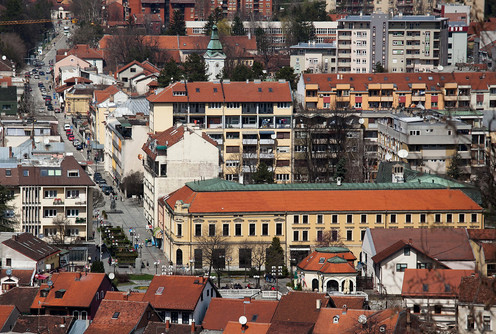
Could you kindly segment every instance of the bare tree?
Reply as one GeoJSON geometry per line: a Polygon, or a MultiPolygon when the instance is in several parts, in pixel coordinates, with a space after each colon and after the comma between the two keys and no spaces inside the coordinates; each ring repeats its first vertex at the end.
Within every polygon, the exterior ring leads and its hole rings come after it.
{"type": "Polygon", "coordinates": [[[322,236],[321,238],[316,240],[317,244],[321,247],[338,246],[344,246],[343,240],[339,233],[339,229],[329,229],[331,230],[327,230],[323,231],[322,236]]]}
{"type": "Polygon", "coordinates": [[[218,286],[220,286],[220,278],[222,271],[225,267],[226,257],[228,257],[230,253],[230,245],[227,238],[222,236],[217,229],[213,230],[209,230],[207,235],[203,235],[197,238],[198,247],[201,251],[204,262],[208,265],[208,275],[210,276],[212,269],[216,272],[218,279],[218,286]]]}
{"type": "Polygon", "coordinates": [[[258,277],[257,280],[256,287],[258,288],[260,285],[260,277],[262,274],[262,268],[265,267],[267,259],[267,248],[271,245],[268,243],[258,242],[252,246],[252,262],[254,267],[256,268],[258,277]]]}
{"type": "Polygon", "coordinates": [[[52,236],[52,239],[54,243],[60,244],[64,244],[65,242],[65,237],[67,229],[67,225],[71,224],[70,223],[68,219],[63,215],[65,214],[57,214],[57,216],[53,218],[52,222],[55,227],[56,231],[56,234],[52,236]]]}
{"type": "Polygon", "coordinates": [[[99,208],[105,206],[105,198],[103,194],[100,190],[96,189],[94,189],[92,193],[93,203],[94,208],[99,208]]]}
{"type": "Polygon", "coordinates": [[[75,1],[71,2],[71,13],[77,13],[78,18],[82,23],[91,24],[91,23],[96,24],[100,22],[101,18],[102,2],[99,0],[87,0],[83,1],[75,1]]]}

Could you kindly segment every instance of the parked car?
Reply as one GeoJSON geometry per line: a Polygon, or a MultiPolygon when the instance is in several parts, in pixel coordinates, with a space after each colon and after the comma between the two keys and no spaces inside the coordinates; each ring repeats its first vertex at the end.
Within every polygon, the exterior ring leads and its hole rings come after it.
{"type": "Polygon", "coordinates": [[[60,108],[55,108],[54,111],[56,113],[60,113],[61,112],[60,108]]]}
{"type": "Polygon", "coordinates": [[[94,178],[97,179],[97,178],[99,179],[103,178],[102,177],[101,173],[97,172],[94,173],[94,178]]]}
{"type": "Polygon", "coordinates": [[[50,103],[51,104],[47,104],[47,110],[49,111],[53,111],[54,109],[52,104],[50,103]]]}
{"type": "Polygon", "coordinates": [[[112,186],[103,186],[102,188],[102,192],[103,191],[105,195],[111,195],[109,194],[115,195],[115,192],[112,186]]]}
{"type": "Polygon", "coordinates": [[[35,74],[34,77],[35,79],[39,79],[40,78],[38,74],[35,74]]]}
{"type": "Polygon", "coordinates": [[[70,129],[66,129],[66,135],[68,136],[72,134],[73,134],[72,131],[72,129],[68,128],[70,129]]]}
{"type": "Polygon", "coordinates": [[[78,140],[80,139],[75,139],[73,142],[73,146],[75,146],[75,147],[79,145],[80,144],[82,143],[78,140]]]}
{"type": "Polygon", "coordinates": [[[68,129],[71,129],[71,125],[67,123],[64,124],[64,128],[67,132],[68,129]]]}
{"type": "Polygon", "coordinates": [[[75,138],[73,134],[69,134],[67,138],[68,138],[69,141],[73,141],[75,138]]]}
{"type": "Polygon", "coordinates": [[[83,149],[83,145],[81,142],[80,144],[76,146],[77,151],[78,150],[82,150],[83,149]]]}
{"type": "Polygon", "coordinates": [[[44,76],[45,74],[45,72],[44,71],[40,71],[39,74],[40,76],[44,76]]]}

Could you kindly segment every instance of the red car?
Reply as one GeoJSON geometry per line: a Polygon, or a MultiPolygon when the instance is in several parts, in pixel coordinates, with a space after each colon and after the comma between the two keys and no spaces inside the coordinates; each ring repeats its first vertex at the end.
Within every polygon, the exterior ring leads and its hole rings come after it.
{"type": "Polygon", "coordinates": [[[66,135],[68,135],[72,134],[72,129],[66,129],[66,135]]]}
{"type": "Polygon", "coordinates": [[[73,134],[69,134],[68,136],[68,140],[70,141],[74,141],[75,138],[73,134]]]}

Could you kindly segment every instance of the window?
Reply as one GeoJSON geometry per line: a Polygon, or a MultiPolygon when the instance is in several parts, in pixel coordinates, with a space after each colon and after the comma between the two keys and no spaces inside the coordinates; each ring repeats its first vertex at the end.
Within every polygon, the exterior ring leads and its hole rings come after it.
{"type": "Polygon", "coordinates": [[[229,224],[223,224],[223,236],[229,236],[229,224]]]}
{"type": "Polygon", "coordinates": [[[441,214],[435,214],[435,221],[436,223],[440,223],[441,221],[441,214]]]}
{"type": "Polygon", "coordinates": [[[239,249],[239,267],[242,268],[251,268],[252,256],[252,249],[248,248],[244,248],[246,249],[239,249]]]}
{"type": "Polygon", "coordinates": [[[350,214],[348,214],[347,217],[347,223],[351,224],[352,222],[353,224],[353,216],[350,214]]]}
{"type": "Polygon", "coordinates": [[[382,222],[382,216],[381,214],[377,214],[376,217],[376,222],[377,224],[381,224],[382,222]]]}
{"type": "Polygon", "coordinates": [[[352,241],[353,239],[353,230],[347,230],[347,241],[352,241]]]}
{"type": "Polygon", "coordinates": [[[79,196],[79,190],[67,190],[66,195],[67,198],[78,198],[79,196]]]}
{"type": "Polygon", "coordinates": [[[332,224],[337,224],[338,222],[338,215],[332,215],[332,224]]]}
{"type": "Polygon", "coordinates": [[[220,102],[215,102],[213,103],[209,103],[209,108],[216,109],[221,109],[222,105],[220,102]]]}
{"type": "Polygon", "coordinates": [[[299,241],[299,231],[293,231],[293,241],[299,241]]]}
{"type": "Polygon", "coordinates": [[[182,224],[178,223],[177,226],[177,231],[176,235],[179,237],[183,236],[182,235],[182,224]]]}
{"type": "Polygon", "coordinates": [[[452,218],[452,214],[447,214],[446,217],[447,223],[451,223],[453,222],[452,218]]]}
{"type": "Polygon", "coordinates": [[[464,223],[465,221],[465,214],[459,214],[459,221],[460,223],[464,223]]]}
{"type": "Polygon", "coordinates": [[[44,197],[47,198],[56,198],[57,196],[57,190],[45,190],[44,193],[44,197]]]}
{"type": "Polygon", "coordinates": [[[474,317],[471,315],[467,315],[467,330],[474,330],[475,328],[475,324],[474,317]]]}
{"type": "Polygon", "coordinates": [[[299,216],[295,215],[293,221],[294,219],[293,223],[295,224],[298,224],[299,222],[299,216]]]}
{"type": "Polygon", "coordinates": [[[484,315],[483,318],[483,330],[486,331],[491,331],[491,316],[487,315],[484,315]]]}
{"type": "Polygon", "coordinates": [[[236,236],[240,236],[242,235],[241,228],[241,224],[235,224],[235,234],[236,236]]]}
{"type": "Polygon", "coordinates": [[[75,217],[79,216],[79,209],[67,209],[66,212],[66,216],[69,217],[75,217]]]}
{"type": "Polygon", "coordinates": [[[195,224],[195,236],[200,237],[202,234],[202,225],[200,224],[195,224]]]}
{"type": "Polygon", "coordinates": [[[365,237],[366,231],[367,230],[361,230],[361,239],[359,240],[363,241],[365,237]]]}
{"type": "Polygon", "coordinates": [[[317,233],[317,241],[319,241],[319,242],[323,240],[323,232],[322,230],[318,230],[317,233]]]}
{"type": "Polygon", "coordinates": [[[249,235],[251,236],[255,236],[256,234],[256,225],[253,223],[252,222],[249,226],[249,235]]]}
{"type": "Polygon", "coordinates": [[[215,236],[215,224],[209,224],[209,236],[215,236]]]}
{"type": "Polygon", "coordinates": [[[367,223],[367,215],[363,214],[361,216],[361,223],[367,223]]]}
{"type": "Polygon", "coordinates": [[[309,231],[306,230],[302,231],[302,241],[308,241],[308,232],[309,231]]]}
{"type": "Polygon", "coordinates": [[[171,323],[176,323],[177,325],[178,321],[178,312],[171,312],[171,323]]]}
{"type": "Polygon", "coordinates": [[[425,223],[426,221],[426,214],[420,214],[420,221],[421,223],[425,223]]]}
{"type": "Polygon", "coordinates": [[[266,236],[269,235],[269,227],[267,223],[263,223],[265,224],[262,224],[262,236],[266,236]]]}
{"type": "Polygon", "coordinates": [[[319,214],[318,216],[317,214],[317,224],[323,224],[323,215],[319,214]]]}
{"type": "Polygon", "coordinates": [[[23,176],[27,177],[28,175],[29,177],[29,170],[23,170],[23,176]]]}
{"type": "Polygon", "coordinates": [[[231,102],[227,103],[227,108],[232,109],[241,107],[240,106],[240,104],[235,102],[231,102]]]}
{"type": "Polygon", "coordinates": [[[406,223],[410,223],[412,222],[411,218],[411,214],[406,214],[405,217],[405,221],[406,223]]]}
{"type": "Polygon", "coordinates": [[[7,176],[11,176],[12,174],[11,169],[6,169],[5,172],[6,177],[7,176]]]}
{"type": "Polygon", "coordinates": [[[476,221],[477,223],[477,214],[471,214],[471,222],[475,223],[476,221]]]}
{"type": "Polygon", "coordinates": [[[304,224],[308,224],[308,215],[303,215],[302,218],[302,223],[304,224]]]}
{"type": "MultiPolygon", "coordinates": [[[[202,249],[195,249],[194,252],[194,268],[196,269],[200,269],[203,267],[202,260],[202,249]]],[[[203,296],[203,295],[204,294],[200,295],[203,296]]]]}
{"type": "Polygon", "coordinates": [[[410,256],[411,249],[409,248],[411,247],[406,247],[402,250],[404,250],[404,256],[410,256]]]}
{"type": "Polygon", "coordinates": [[[396,214],[391,214],[390,217],[390,221],[391,223],[395,223],[397,222],[396,218],[396,214]]]}
{"type": "Polygon", "coordinates": [[[6,266],[11,267],[12,266],[12,262],[11,258],[7,258],[6,261],[6,266]]]}
{"type": "Polygon", "coordinates": [[[70,177],[79,177],[79,171],[77,170],[70,170],[68,171],[67,172],[67,176],[70,177]]]}
{"type": "Polygon", "coordinates": [[[276,226],[276,235],[280,236],[281,234],[282,236],[282,223],[277,223],[276,226]]]}
{"type": "Polygon", "coordinates": [[[182,324],[189,324],[189,320],[190,314],[189,312],[182,312],[182,324]]]}
{"type": "Polygon", "coordinates": [[[279,181],[289,181],[289,174],[276,174],[276,180],[279,181]]]}
{"type": "Polygon", "coordinates": [[[407,264],[405,263],[400,263],[396,264],[396,271],[399,272],[404,272],[407,268],[407,264]]]}

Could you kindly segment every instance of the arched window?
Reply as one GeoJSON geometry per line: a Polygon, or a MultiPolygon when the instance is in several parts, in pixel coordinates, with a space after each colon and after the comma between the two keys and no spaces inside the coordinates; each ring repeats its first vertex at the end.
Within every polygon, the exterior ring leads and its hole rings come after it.
{"type": "Polygon", "coordinates": [[[177,249],[176,254],[176,265],[183,265],[183,253],[181,249],[177,249]]]}
{"type": "Polygon", "coordinates": [[[312,291],[317,291],[319,290],[319,286],[318,281],[317,279],[313,279],[312,282],[312,291]]]}
{"type": "Polygon", "coordinates": [[[337,281],[333,280],[329,280],[327,283],[327,291],[339,291],[339,283],[337,281]]]}

